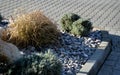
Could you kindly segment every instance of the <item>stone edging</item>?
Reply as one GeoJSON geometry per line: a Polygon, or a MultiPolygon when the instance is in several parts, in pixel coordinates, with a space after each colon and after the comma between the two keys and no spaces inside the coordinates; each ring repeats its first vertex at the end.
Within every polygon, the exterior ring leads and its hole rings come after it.
{"type": "Polygon", "coordinates": [[[83,64],[83,67],[78,74],[77,72],[77,75],[96,75],[98,71],[104,62],[106,58],[111,50],[111,45],[108,32],[106,31],[102,31],[102,36],[103,38],[101,43],[95,52],[85,64],[84,66],[83,64]]]}

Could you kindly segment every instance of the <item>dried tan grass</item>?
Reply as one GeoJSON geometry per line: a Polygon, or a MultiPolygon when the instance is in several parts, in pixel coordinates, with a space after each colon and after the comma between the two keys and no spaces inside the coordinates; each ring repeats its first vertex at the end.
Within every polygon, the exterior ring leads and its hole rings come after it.
{"type": "MultiPolygon", "coordinates": [[[[35,11],[27,14],[21,15],[20,15],[16,18],[15,18],[14,22],[10,24],[8,30],[6,31],[10,33],[10,35],[9,39],[8,39],[7,40],[5,35],[3,38],[3,39],[12,43],[13,43],[18,46],[23,47],[30,45],[34,45],[35,46],[47,44],[54,43],[56,42],[59,34],[59,31],[57,30],[57,26],[53,24],[50,20],[39,11],[35,11]]],[[[8,38],[8,35],[7,37],[8,38]]]]}

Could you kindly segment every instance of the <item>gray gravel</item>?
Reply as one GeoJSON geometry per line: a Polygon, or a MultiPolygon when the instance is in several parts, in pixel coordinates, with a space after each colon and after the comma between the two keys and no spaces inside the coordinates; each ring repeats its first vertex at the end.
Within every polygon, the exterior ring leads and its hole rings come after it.
{"type": "MultiPolygon", "coordinates": [[[[101,32],[99,31],[94,31],[90,33],[88,37],[76,37],[70,34],[62,32],[60,37],[59,38],[61,47],[60,45],[60,47],[53,45],[52,45],[45,47],[40,47],[39,50],[51,50],[58,58],[62,64],[63,66],[62,75],[76,75],[77,71],[78,73],[79,71],[86,62],[95,51],[97,47],[101,42],[102,37],[101,36],[101,32]]],[[[36,48],[31,46],[27,46],[29,47],[22,49],[23,53],[30,54],[32,51],[32,53],[36,52],[36,48]]]]}

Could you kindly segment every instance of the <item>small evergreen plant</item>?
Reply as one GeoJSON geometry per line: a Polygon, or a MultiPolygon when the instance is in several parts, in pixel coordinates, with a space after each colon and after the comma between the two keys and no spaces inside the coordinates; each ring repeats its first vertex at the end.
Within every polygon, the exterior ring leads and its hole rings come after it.
{"type": "Polygon", "coordinates": [[[15,62],[15,64],[9,69],[8,74],[9,75],[61,75],[62,64],[61,66],[61,64],[53,54],[54,53],[52,53],[49,51],[44,54],[40,53],[38,54],[34,54],[26,56],[23,58],[22,58],[15,62]]]}
{"type": "Polygon", "coordinates": [[[72,23],[80,18],[79,16],[73,13],[68,13],[70,14],[66,14],[62,17],[61,22],[62,26],[62,30],[66,32],[70,32],[72,29],[72,23]]]}
{"type": "Polygon", "coordinates": [[[62,18],[61,20],[62,30],[69,33],[74,34],[76,36],[87,36],[90,31],[92,28],[92,24],[89,20],[85,20],[76,14],[70,13],[69,14],[65,14],[62,18]]]}

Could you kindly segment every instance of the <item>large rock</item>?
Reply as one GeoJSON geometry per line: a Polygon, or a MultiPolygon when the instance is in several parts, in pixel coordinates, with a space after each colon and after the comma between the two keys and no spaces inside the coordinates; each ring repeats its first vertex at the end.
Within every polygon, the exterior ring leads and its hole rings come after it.
{"type": "Polygon", "coordinates": [[[3,33],[5,30],[3,27],[0,27],[0,39],[2,37],[3,33]]]}
{"type": "Polygon", "coordinates": [[[10,43],[8,43],[0,39],[0,61],[3,62],[13,63],[13,62],[22,57],[22,55],[16,46],[10,43]]]}

